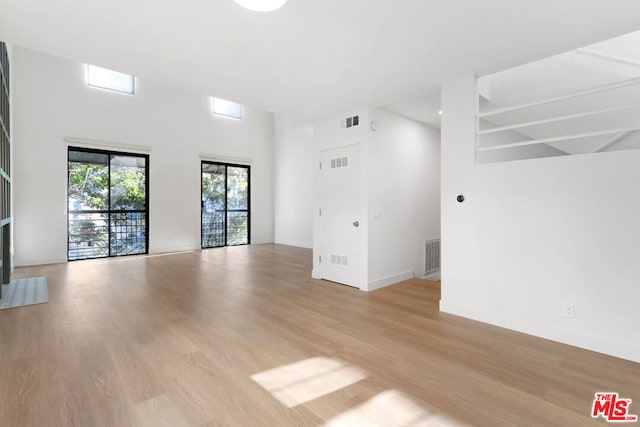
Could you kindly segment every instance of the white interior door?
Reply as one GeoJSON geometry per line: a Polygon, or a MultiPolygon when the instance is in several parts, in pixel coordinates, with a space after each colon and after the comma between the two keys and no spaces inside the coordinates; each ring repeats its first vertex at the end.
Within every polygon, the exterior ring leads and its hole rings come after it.
{"type": "Polygon", "coordinates": [[[364,231],[360,224],[360,203],[361,193],[360,158],[359,145],[352,145],[321,152],[321,180],[322,190],[321,213],[322,234],[321,247],[321,274],[323,279],[358,287],[360,282],[363,257],[360,250],[360,243],[361,235],[364,231]]]}

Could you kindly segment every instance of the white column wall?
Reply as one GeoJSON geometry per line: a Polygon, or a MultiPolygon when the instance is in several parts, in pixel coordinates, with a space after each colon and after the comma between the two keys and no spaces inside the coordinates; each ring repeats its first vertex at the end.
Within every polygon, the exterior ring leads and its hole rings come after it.
{"type": "Polygon", "coordinates": [[[275,181],[275,242],[281,244],[307,248],[311,248],[313,243],[313,156],[314,130],[312,122],[283,115],[276,115],[276,121],[274,165],[275,181]]]}
{"type": "Polygon", "coordinates": [[[474,116],[478,107],[474,75],[445,83],[442,92],[442,290],[441,310],[447,312],[619,357],[640,362],[640,311],[636,308],[640,297],[640,200],[637,196],[640,179],[640,150],[557,157],[479,165],[474,165],[474,116]],[[561,312],[563,303],[575,304],[575,318],[564,317],[561,312]],[[466,202],[458,203],[455,199],[458,194],[465,194],[466,202]]]}

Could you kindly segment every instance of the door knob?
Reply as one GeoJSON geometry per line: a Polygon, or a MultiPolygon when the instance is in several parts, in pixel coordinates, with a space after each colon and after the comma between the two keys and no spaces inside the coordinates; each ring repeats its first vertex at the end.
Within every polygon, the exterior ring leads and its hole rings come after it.
{"type": "Polygon", "coordinates": [[[354,221],[353,224],[354,227],[358,227],[359,226],[359,222],[358,221],[354,221]]]}

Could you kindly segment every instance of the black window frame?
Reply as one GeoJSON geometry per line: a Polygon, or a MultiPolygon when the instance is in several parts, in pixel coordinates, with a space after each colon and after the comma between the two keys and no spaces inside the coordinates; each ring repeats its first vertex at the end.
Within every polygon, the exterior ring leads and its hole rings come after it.
{"type": "MultiPolygon", "coordinates": [[[[200,169],[200,181],[201,185],[200,192],[200,232],[200,243],[201,249],[210,249],[226,247],[245,246],[251,244],[251,166],[246,164],[230,163],[217,161],[201,160],[200,169]],[[225,167],[225,216],[224,239],[224,245],[214,246],[203,246],[204,230],[203,212],[204,208],[204,202],[202,198],[204,189],[203,176],[203,168],[205,164],[225,167]],[[228,168],[230,167],[247,168],[247,180],[248,184],[247,189],[247,243],[232,245],[228,245],[228,235],[227,231],[228,227],[227,220],[229,211],[227,207],[228,197],[228,187],[227,183],[228,177],[228,168]]],[[[246,210],[237,210],[241,212],[246,210]]]]}
{"type": "Polygon", "coordinates": [[[149,224],[150,202],[149,184],[150,156],[147,154],[82,147],[67,146],[67,197],[66,201],[67,207],[67,261],[70,262],[96,259],[115,258],[119,257],[149,255],[149,224]],[[143,157],[145,160],[145,193],[146,197],[145,210],[145,250],[143,253],[129,254],[112,254],[111,247],[111,228],[109,225],[107,239],[108,245],[108,254],[104,256],[81,258],[69,259],[69,252],[70,247],[69,236],[69,221],[71,213],[69,206],[69,171],[70,151],[100,154],[109,156],[107,164],[108,168],[109,185],[108,198],[108,209],[95,212],[102,212],[106,211],[109,218],[112,213],[119,214],[117,213],[139,212],[128,210],[111,210],[111,156],[143,157]]]}

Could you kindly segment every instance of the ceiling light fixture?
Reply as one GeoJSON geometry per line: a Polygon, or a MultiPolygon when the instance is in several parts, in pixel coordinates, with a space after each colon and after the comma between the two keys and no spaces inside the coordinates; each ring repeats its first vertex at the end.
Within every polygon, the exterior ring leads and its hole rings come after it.
{"type": "Polygon", "coordinates": [[[282,7],[288,0],[233,0],[238,4],[243,7],[254,11],[263,12],[273,11],[282,7]]]}

